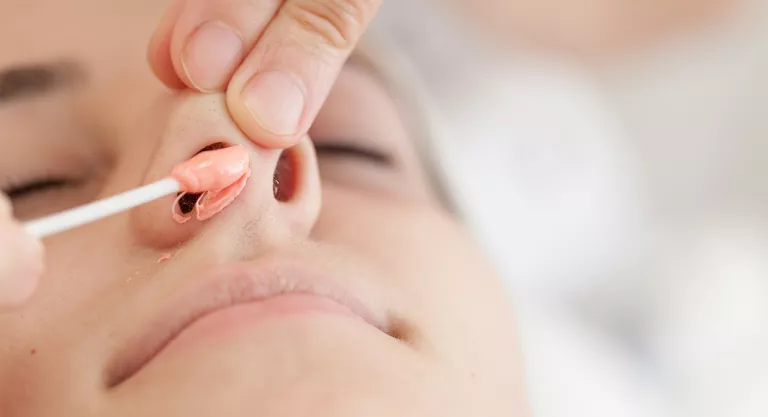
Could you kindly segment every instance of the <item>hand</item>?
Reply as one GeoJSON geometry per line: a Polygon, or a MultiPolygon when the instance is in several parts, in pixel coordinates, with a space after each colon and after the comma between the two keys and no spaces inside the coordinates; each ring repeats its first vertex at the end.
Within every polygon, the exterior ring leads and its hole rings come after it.
{"type": "Polygon", "coordinates": [[[235,121],[246,135],[263,147],[284,148],[292,146],[308,131],[346,60],[380,6],[382,0],[176,0],[164,17],[150,44],[148,58],[157,76],[170,88],[190,88],[205,92],[226,91],[228,108],[235,121]]]}
{"type": "Polygon", "coordinates": [[[41,274],[43,270],[43,246],[39,240],[27,234],[20,225],[12,216],[11,205],[6,196],[0,193],[0,310],[17,307],[24,303],[32,294],[37,286],[41,274]]]}

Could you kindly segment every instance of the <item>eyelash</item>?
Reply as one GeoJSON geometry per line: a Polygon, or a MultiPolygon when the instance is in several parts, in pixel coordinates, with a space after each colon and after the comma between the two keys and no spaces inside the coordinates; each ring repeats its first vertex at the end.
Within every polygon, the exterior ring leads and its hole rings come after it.
{"type": "Polygon", "coordinates": [[[10,186],[3,189],[3,191],[11,200],[25,197],[36,193],[59,189],[73,185],[73,181],[61,178],[52,178],[42,177],[44,178],[22,181],[12,181],[10,186]]]}
{"type": "Polygon", "coordinates": [[[349,157],[361,159],[384,167],[393,167],[395,164],[392,156],[384,152],[360,145],[348,143],[334,142],[316,142],[315,147],[318,157],[325,155],[339,157],[349,157]]]}

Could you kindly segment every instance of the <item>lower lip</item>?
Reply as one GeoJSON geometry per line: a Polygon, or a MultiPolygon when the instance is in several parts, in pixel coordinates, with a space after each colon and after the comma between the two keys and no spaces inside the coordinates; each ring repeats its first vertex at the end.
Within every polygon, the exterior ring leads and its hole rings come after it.
{"type": "Polygon", "coordinates": [[[191,324],[167,345],[165,351],[176,349],[192,344],[209,340],[219,340],[242,330],[251,329],[260,323],[273,319],[294,316],[316,316],[327,315],[344,317],[364,321],[347,307],[327,298],[311,294],[286,294],[255,302],[241,304],[219,310],[204,316],[191,324]]]}

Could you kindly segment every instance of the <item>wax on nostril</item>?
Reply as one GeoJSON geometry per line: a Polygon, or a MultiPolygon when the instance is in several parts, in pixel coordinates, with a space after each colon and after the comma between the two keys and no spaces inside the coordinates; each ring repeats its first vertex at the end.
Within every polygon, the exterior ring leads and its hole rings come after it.
{"type": "Polygon", "coordinates": [[[238,145],[212,151],[203,152],[183,163],[176,166],[170,175],[180,183],[184,192],[191,193],[200,193],[213,190],[221,190],[235,183],[249,171],[249,155],[245,147],[238,145]]]}
{"type": "Polygon", "coordinates": [[[187,193],[202,193],[195,205],[198,220],[205,220],[224,210],[241,193],[250,175],[249,160],[249,154],[243,146],[230,147],[201,153],[174,168],[170,176],[179,182],[184,193],[177,198],[172,207],[172,219],[181,224],[191,219],[191,215],[180,213],[178,201],[187,193]]]}

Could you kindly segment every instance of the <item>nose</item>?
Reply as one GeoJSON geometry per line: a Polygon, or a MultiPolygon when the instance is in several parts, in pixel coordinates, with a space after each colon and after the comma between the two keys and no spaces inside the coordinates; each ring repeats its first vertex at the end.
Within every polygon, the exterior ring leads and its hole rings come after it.
{"type": "Polygon", "coordinates": [[[199,220],[194,217],[182,224],[174,220],[172,212],[190,212],[198,195],[188,195],[179,200],[172,196],[158,200],[135,209],[130,214],[131,229],[140,244],[160,251],[182,246],[191,240],[205,236],[217,236],[213,241],[220,242],[222,236],[238,244],[279,245],[283,242],[307,237],[320,212],[320,182],[314,149],[308,137],[303,138],[293,149],[281,150],[260,148],[249,141],[230,118],[223,95],[208,95],[190,94],[179,98],[173,106],[142,183],[148,183],[167,177],[175,166],[202,152],[222,147],[241,145],[249,152],[251,173],[242,191],[232,204],[211,219],[199,220]]]}

